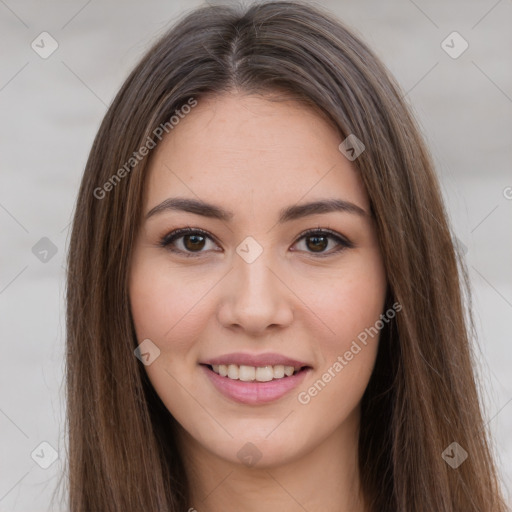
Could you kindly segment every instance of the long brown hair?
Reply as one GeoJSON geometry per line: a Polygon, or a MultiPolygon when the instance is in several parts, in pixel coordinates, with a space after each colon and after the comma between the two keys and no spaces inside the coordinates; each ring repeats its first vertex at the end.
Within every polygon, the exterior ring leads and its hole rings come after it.
{"type": "Polygon", "coordinates": [[[95,139],[80,186],[68,254],[67,321],[67,402],[69,503],[71,512],[187,511],[188,486],[173,428],[174,420],[152,388],[143,366],[134,355],[137,341],[130,312],[127,278],[133,242],[139,226],[146,172],[151,153],[137,160],[133,154],[149,141],[158,142],[155,130],[169,121],[175,111],[207,94],[218,94],[237,90],[252,94],[277,92],[317,109],[339,132],[341,140],[354,133],[367,148],[353,163],[365,185],[376,221],[389,286],[388,305],[399,302],[403,309],[382,331],[375,368],[362,401],[359,460],[362,487],[370,511],[502,512],[506,510],[483,418],[470,339],[473,323],[463,299],[467,278],[457,255],[430,156],[398,85],[366,45],[331,14],[304,3],[279,1],[243,7],[205,6],[187,14],[149,50],[127,79],[108,110],[95,139]],[[441,455],[455,441],[469,454],[467,460],[454,470],[441,455]]]}

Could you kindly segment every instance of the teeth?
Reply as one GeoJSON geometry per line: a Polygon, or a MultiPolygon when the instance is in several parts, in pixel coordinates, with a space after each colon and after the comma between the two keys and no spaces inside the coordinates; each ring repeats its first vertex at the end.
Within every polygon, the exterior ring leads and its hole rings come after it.
{"type": "Polygon", "coordinates": [[[227,376],[231,379],[235,380],[239,378],[239,368],[237,365],[229,364],[227,368],[227,376]]]}
{"type": "Polygon", "coordinates": [[[280,378],[284,377],[285,373],[285,367],[282,365],[277,365],[273,367],[274,373],[274,378],[280,378]]]}
{"type": "Polygon", "coordinates": [[[272,380],[291,376],[300,370],[300,368],[295,368],[292,366],[285,366],[281,365],[257,367],[251,366],[230,364],[228,365],[212,365],[213,371],[221,376],[229,378],[233,380],[239,380],[249,382],[253,381],[262,382],[267,382],[272,380]]]}
{"type": "Polygon", "coordinates": [[[259,381],[260,382],[267,382],[273,380],[274,376],[273,366],[266,366],[264,367],[260,367],[256,368],[255,373],[255,380],[259,381]]]}
{"type": "Polygon", "coordinates": [[[242,381],[251,381],[255,380],[256,374],[256,368],[254,367],[242,365],[239,368],[238,375],[238,379],[242,381]]]}
{"type": "Polygon", "coordinates": [[[284,366],[284,372],[286,376],[291,376],[294,372],[294,368],[290,366],[284,366]]]}

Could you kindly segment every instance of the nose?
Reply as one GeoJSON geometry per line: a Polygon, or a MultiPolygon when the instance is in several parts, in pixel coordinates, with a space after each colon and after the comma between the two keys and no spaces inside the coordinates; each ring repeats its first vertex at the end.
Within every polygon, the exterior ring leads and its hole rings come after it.
{"type": "Polygon", "coordinates": [[[222,286],[222,298],[218,313],[218,319],[223,326],[230,329],[237,329],[253,335],[264,335],[270,328],[277,329],[290,325],[293,320],[293,292],[285,285],[286,281],[279,271],[272,268],[277,266],[266,257],[266,250],[253,263],[248,263],[235,254],[233,268],[228,274],[222,286]]]}

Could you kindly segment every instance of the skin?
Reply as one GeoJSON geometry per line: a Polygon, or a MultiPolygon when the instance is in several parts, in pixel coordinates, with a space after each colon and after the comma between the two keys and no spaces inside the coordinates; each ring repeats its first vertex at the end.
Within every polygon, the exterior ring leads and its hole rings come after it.
{"type": "Polygon", "coordinates": [[[167,210],[142,220],[132,255],[130,274],[130,300],[138,341],[149,338],[160,350],[160,355],[145,369],[158,395],[180,425],[179,441],[191,489],[190,506],[200,512],[227,510],[333,511],[364,511],[364,500],[358,488],[357,446],[361,399],[373,370],[378,344],[377,335],[307,404],[298,402],[298,393],[313,386],[366,327],[373,326],[383,312],[387,281],[367,194],[353,164],[337,149],[342,139],[334,128],[316,112],[294,101],[269,102],[268,97],[233,93],[201,98],[196,107],[167,135],[153,152],[146,183],[143,215],[169,197],[184,197],[204,200],[234,212],[232,220],[222,221],[187,212],[167,210]],[[249,405],[232,401],[220,394],[207,377],[199,362],[232,352],[259,353],[276,352],[305,362],[313,368],[300,386],[276,401],[267,404],[249,405]],[[281,224],[276,222],[282,207],[329,198],[348,200],[366,211],[367,216],[346,212],[319,213],[281,224]],[[174,253],[158,244],[169,232],[182,227],[201,228],[212,235],[200,246],[183,237],[172,243],[177,250],[200,253],[196,258],[174,253]],[[336,252],[337,241],[328,237],[328,246],[316,252],[314,240],[299,235],[310,228],[328,228],[349,239],[355,246],[336,252]],[[248,264],[235,250],[248,235],[254,238],[264,250],[256,260],[248,264]],[[254,466],[245,465],[236,453],[250,441],[262,456],[254,466]]]}

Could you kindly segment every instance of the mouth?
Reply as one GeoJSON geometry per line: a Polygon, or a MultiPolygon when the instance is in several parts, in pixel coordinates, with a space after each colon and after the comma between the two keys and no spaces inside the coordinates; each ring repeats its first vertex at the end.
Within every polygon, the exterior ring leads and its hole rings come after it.
{"type": "Polygon", "coordinates": [[[205,366],[211,371],[220,376],[233,380],[237,380],[245,382],[267,382],[289,378],[297,374],[311,368],[306,365],[302,366],[280,365],[251,366],[247,365],[229,364],[213,364],[215,365],[206,364],[205,366]]]}
{"type": "Polygon", "coordinates": [[[233,364],[214,364],[202,363],[200,366],[214,389],[220,393],[223,397],[235,402],[248,405],[262,405],[282,399],[303,382],[309,372],[313,370],[310,366],[275,365],[253,366],[233,364]]]}

